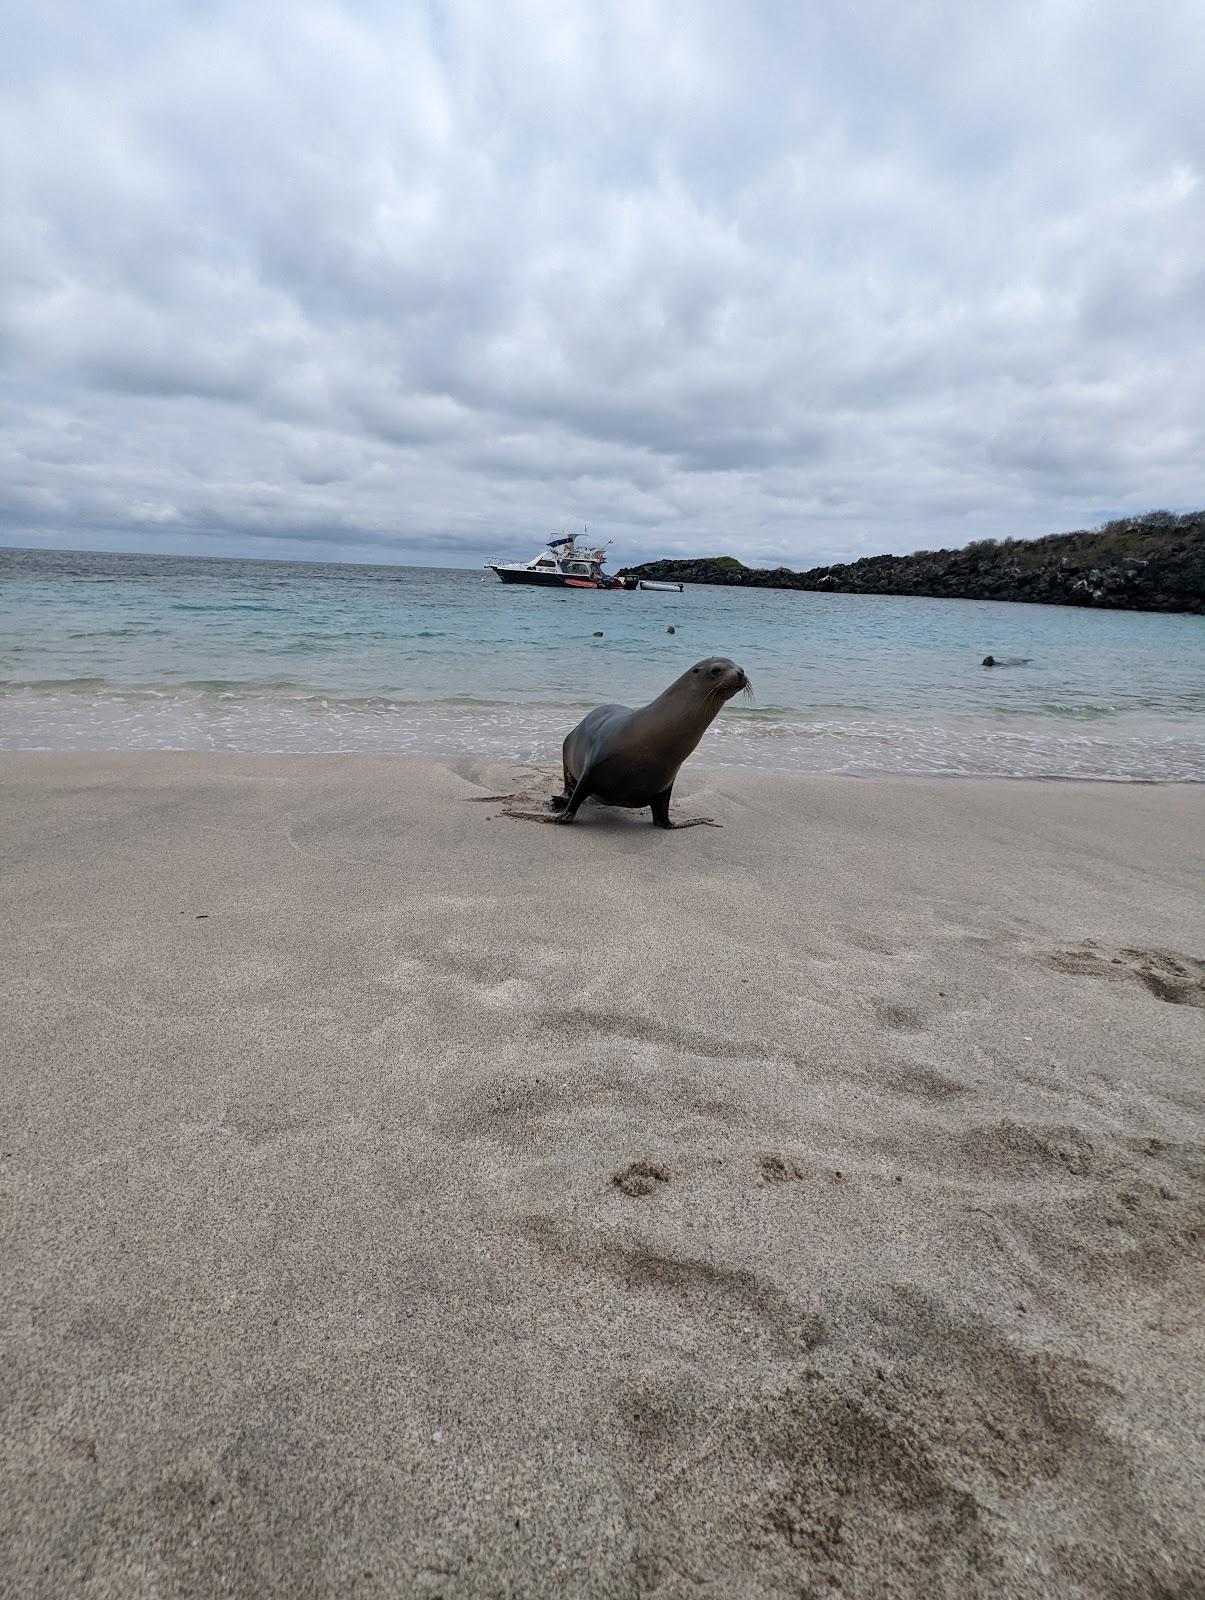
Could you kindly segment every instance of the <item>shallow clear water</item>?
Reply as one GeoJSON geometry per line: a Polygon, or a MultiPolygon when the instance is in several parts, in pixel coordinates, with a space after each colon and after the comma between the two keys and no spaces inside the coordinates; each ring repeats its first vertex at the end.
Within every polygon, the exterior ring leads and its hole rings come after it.
{"type": "Polygon", "coordinates": [[[701,656],[721,654],[737,659],[754,681],[756,704],[730,703],[709,733],[698,757],[708,763],[800,772],[982,774],[1205,781],[1205,618],[1008,604],[690,587],[682,594],[539,590],[507,585],[481,572],[0,550],[0,748],[469,752],[554,763],[565,731],[591,706],[607,699],[640,704],[701,656]],[[983,669],[988,654],[1031,658],[1027,666],[983,669]]]}

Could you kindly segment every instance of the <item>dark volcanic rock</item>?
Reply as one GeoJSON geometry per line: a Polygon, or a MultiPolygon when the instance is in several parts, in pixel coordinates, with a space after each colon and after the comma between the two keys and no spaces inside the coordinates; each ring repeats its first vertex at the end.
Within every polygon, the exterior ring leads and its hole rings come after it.
{"type": "Polygon", "coordinates": [[[801,572],[746,567],[731,557],[655,561],[624,570],[621,576],[685,582],[835,592],[981,599],[1205,614],[1205,510],[1181,515],[1158,511],[1108,524],[1100,530],[1051,535],[1037,540],[981,540],[960,550],[921,551],[907,556],[881,555],[801,572]]]}

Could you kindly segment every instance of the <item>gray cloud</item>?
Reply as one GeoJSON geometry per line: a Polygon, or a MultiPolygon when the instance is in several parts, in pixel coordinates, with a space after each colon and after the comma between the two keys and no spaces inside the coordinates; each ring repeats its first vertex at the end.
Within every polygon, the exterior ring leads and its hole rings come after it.
{"type": "Polygon", "coordinates": [[[0,539],[223,553],[474,561],[583,521],[627,558],[708,550],[791,564],[1088,524],[1119,511],[1205,504],[1205,12],[1172,0],[968,8],[943,0],[923,4],[630,6],[555,0],[522,3],[211,5],[78,3],[31,8],[7,38],[0,117],[0,539]]]}

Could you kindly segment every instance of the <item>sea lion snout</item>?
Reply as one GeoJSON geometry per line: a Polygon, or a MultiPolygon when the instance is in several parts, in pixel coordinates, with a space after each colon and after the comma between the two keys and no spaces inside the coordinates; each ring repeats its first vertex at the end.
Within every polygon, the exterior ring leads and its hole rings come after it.
{"type": "Polygon", "coordinates": [[[727,699],[749,686],[749,680],[743,669],[728,658],[708,658],[691,669],[690,677],[702,680],[700,686],[707,694],[718,693],[727,699]]]}

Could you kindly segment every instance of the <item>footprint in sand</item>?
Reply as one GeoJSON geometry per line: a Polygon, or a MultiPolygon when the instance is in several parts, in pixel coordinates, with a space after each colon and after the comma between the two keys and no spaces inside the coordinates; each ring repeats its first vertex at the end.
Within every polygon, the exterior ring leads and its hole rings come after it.
{"type": "Polygon", "coordinates": [[[807,1175],[802,1167],[778,1154],[765,1154],[760,1157],[758,1164],[762,1181],[767,1184],[776,1184],[791,1181],[803,1180],[807,1175]]]}
{"type": "Polygon", "coordinates": [[[876,1076],[878,1084],[892,1093],[926,1102],[939,1104],[971,1093],[971,1085],[947,1076],[928,1066],[899,1063],[881,1069],[876,1076]]]}
{"type": "Polygon", "coordinates": [[[662,1166],[642,1161],[636,1161],[614,1174],[612,1180],[613,1185],[629,1196],[642,1197],[653,1193],[658,1184],[668,1182],[670,1173],[662,1166]]]}
{"type": "Polygon", "coordinates": [[[1188,956],[1166,951],[1123,947],[1109,951],[1088,939],[1072,947],[1039,954],[1037,960],[1052,970],[1068,975],[1137,982],[1158,998],[1168,1003],[1205,1009],[1205,963],[1188,956]]]}
{"type": "Polygon", "coordinates": [[[923,1012],[914,1007],[898,1003],[875,1001],[875,1010],[879,1020],[885,1027],[902,1032],[921,1032],[926,1030],[927,1023],[923,1012]]]}

